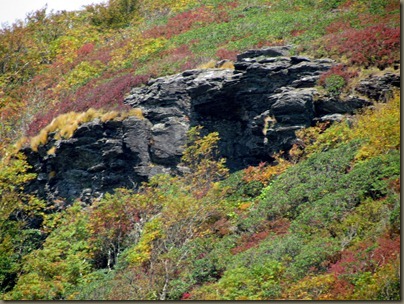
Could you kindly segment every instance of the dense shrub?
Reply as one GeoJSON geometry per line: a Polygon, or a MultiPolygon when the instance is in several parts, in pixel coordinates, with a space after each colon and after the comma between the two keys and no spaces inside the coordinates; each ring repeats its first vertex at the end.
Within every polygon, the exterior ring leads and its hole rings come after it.
{"type": "Polygon", "coordinates": [[[362,29],[349,29],[339,34],[333,34],[326,38],[325,50],[328,52],[339,56],[344,55],[347,57],[350,64],[361,65],[366,67],[375,66],[381,69],[383,69],[394,63],[399,62],[400,46],[400,28],[392,28],[384,24],[380,24],[362,29]]]}
{"type": "Polygon", "coordinates": [[[351,79],[359,75],[356,70],[352,71],[345,65],[340,64],[335,66],[334,66],[328,71],[322,74],[318,80],[318,84],[324,87],[327,91],[333,95],[339,95],[350,82],[351,79]]]}
{"type": "Polygon", "coordinates": [[[87,214],[81,210],[78,204],[67,209],[65,215],[58,224],[59,225],[49,236],[44,243],[42,248],[31,252],[23,258],[28,262],[23,265],[23,270],[17,281],[17,288],[5,295],[5,299],[12,300],[28,299],[32,300],[45,299],[58,299],[64,296],[71,286],[77,284],[81,276],[89,272],[91,268],[90,262],[91,252],[87,239],[89,235],[86,228],[87,214]]]}
{"type": "Polygon", "coordinates": [[[134,76],[130,74],[127,74],[122,76],[113,78],[103,83],[97,85],[93,82],[88,83],[88,85],[81,87],[73,94],[61,102],[61,104],[56,104],[54,107],[44,114],[39,113],[29,126],[27,133],[30,136],[34,136],[47,125],[58,115],[73,111],[76,112],[85,112],[90,108],[99,109],[114,110],[131,109],[122,103],[124,97],[130,90],[133,86],[137,86],[147,81],[149,77],[140,75],[138,76],[134,76]]]}
{"type": "Polygon", "coordinates": [[[391,150],[399,150],[401,145],[400,136],[400,119],[401,115],[400,108],[400,96],[396,95],[391,101],[386,104],[381,104],[377,105],[375,110],[367,110],[367,115],[361,116],[358,120],[353,136],[355,137],[364,139],[366,143],[362,146],[356,157],[360,159],[365,159],[382,154],[387,153],[391,150]]]}
{"type": "Polygon", "coordinates": [[[145,32],[143,36],[152,38],[163,37],[169,39],[173,36],[178,35],[187,31],[196,26],[200,27],[204,25],[215,21],[215,17],[212,11],[211,11],[206,7],[199,7],[201,8],[180,13],[174,16],[169,19],[166,25],[157,26],[145,32]]]}
{"type": "Polygon", "coordinates": [[[90,18],[92,24],[98,27],[105,28],[118,28],[127,26],[135,15],[136,1],[132,0],[109,0],[107,4],[103,3],[101,4],[95,4],[86,6],[86,9],[89,14],[90,18]]]}

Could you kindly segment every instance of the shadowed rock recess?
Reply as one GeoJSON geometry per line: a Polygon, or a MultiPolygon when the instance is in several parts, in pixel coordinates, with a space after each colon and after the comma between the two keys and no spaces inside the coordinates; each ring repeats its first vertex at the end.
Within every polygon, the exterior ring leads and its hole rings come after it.
{"type": "MultiPolygon", "coordinates": [[[[312,60],[304,57],[288,56],[289,46],[246,51],[238,56],[234,70],[216,69],[188,70],[178,74],[150,80],[145,86],[133,89],[124,102],[129,105],[142,109],[144,118],[130,117],[121,121],[102,122],[98,119],[81,125],[69,139],[48,142],[45,146],[40,146],[37,153],[26,147],[24,151],[38,177],[26,187],[28,192],[35,193],[53,203],[59,199],[70,202],[77,197],[86,202],[118,187],[136,188],[140,183],[159,173],[177,174],[181,172],[179,164],[186,141],[186,132],[191,126],[202,125],[205,133],[218,131],[221,139],[220,148],[222,156],[226,158],[228,167],[234,171],[264,161],[272,161],[271,155],[281,150],[288,151],[296,139],[295,131],[311,125],[320,120],[340,120],[343,114],[351,114],[357,109],[371,104],[367,99],[351,96],[344,100],[339,100],[334,97],[321,96],[315,87],[318,77],[333,66],[334,62],[329,59],[312,60]],[[52,147],[56,147],[55,153],[48,156],[47,151],[52,147]]],[[[358,91],[377,96],[375,81],[362,82],[358,91]],[[371,91],[366,91],[367,82],[372,85],[371,91]]],[[[385,81],[383,83],[383,94],[387,94],[385,81]]]]}

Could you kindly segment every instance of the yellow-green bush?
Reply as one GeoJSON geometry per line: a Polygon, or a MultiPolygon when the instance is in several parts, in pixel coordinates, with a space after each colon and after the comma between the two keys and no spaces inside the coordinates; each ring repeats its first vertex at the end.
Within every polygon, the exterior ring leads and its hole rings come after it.
{"type": "Polygon", "coordinates": [[[86,61],[81,62],[69,73],[63,82],[59,84],[59,86],[69,88],[67,87],[72,87],[86,83],[89,80],[96,77],[100,74],[104,67],[103,62],[97,60],[97,61],[91,63],[86,61]]]}
{"type": "MultiPolygon", "coordinates": [[[[363,143],[355,158],[361,160],[369,158],[389,152],[391,150],[400,149],[400,95],[396,94],[393,99],[385,104],[376,104],[374,108],[365,110],[363,113],[357,115],[352,122],[344,121],[334,124],[323,132],[321,125],[297,131],[297,136],[303,140],[307,146],[304,151],[307,156],[317,152],[322,152],[352,140],[361,140],[363,143]]],[[[294,147],[291,154],[301,156],[302,154],[298,147],[294,147]]]]}
{"type": "Polygon", "coordinates": [[[359,116],[359,118],[353,133],[353,138],[360,138],[365,140],[365,143],[359,151],[356,157],[358,159],[365,159],[386,153],[393,149],[400,149],[400,95],[397,94],[391,101],[385,104],[377,104],[375,110],[367,110],[364,115],[359,116]]]}
{"type": "Polygon", "coordinates": [[[136,32],[131,34],[132,38],[129,42],[122,47],[114,50],[112,53],[112,58],[110,63],[112,67],[116,69],[120,69],[124,67],[129,64],[133,63],[133,61],[150,55],[161,50],[167,44],[167,40],[164,38],[144,38],[140,33],[136,32]]]}

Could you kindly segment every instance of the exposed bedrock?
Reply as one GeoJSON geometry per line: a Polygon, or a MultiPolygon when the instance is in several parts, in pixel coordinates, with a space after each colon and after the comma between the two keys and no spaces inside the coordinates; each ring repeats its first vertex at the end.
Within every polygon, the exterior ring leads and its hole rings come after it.
{"type": "MultiPolygon", "coordinates": [[[[179,164],[186,141],[186,132],[191,126],[202,125],[206,133],[217,131],[220,136],[220,151],[232,171],[264,161],[271,161],[273,153],[290,149],[296,139],[295,130],[313,125],[316,121],[337,120],[344,114],[353,114],[355,110],[371,104],[368,98],[351,96],[343,100],[321,95],[316,88],[316,82],[320,75],[331,68],[335,62],[328,59],[312,59],[296,56],[287,57],[289,47],[273,47],[259,50],[251,50],[239,55],[234,70],[216,69],[188,70],[178,74],[150,80],[145,86],[134,88],[124,102],[143,111],[144,119],[133,117],[120,121],[102,122],[98,119],[80,126],[70,139],[51,141],[36,152],[28,148],[24,150],[39,177],[26,188],[30,192],[34,192],[50,201],[80,198],[84,201],[88,201],[118,187],[136,188],[140,183],[159,173],[169,173],[176,174],[182,172],[179,164]],[[53,146],[57,147],[55,153],[49,156],[46,152],[53,146]]],[[[358,92],[371,98],[385,93],[377,92],[376,80],[368,80],[372,87],[363,81],[358,88],[358,92]]],[[[398,85],[397,78],[390,76],[380,86],[386,93],[390,86],[398,85]]]]}

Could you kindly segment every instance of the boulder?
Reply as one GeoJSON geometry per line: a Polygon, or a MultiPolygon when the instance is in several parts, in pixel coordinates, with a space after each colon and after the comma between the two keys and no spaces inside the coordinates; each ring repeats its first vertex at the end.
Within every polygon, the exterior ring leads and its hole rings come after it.
{"type": "Polygon", "coordinates": [[[314,107],[316,116],[321,116],[333,114],[353,114],[359,109],[372,105],[372,101],[356,96],[349,95],[351,96],[345,97],[343,100],[339,97],[331,96],[333,97],[327,96],[323,96],[314,103],[314,107]]]}
{"type": "Polygon", "coordinates": [[[366,79],[362,80],[356,88],[355,87],[356,91],[364,95],[373,100],[385,102],[392,97],[394,87],[395,88],[400,88],[400,75],[392,73],[386,73],[380,76],[370,76],[366,79]]]}

